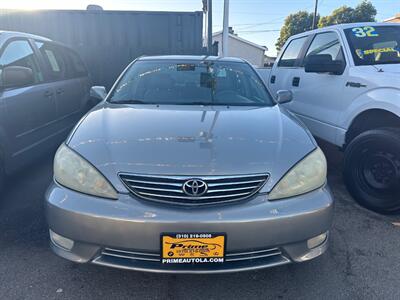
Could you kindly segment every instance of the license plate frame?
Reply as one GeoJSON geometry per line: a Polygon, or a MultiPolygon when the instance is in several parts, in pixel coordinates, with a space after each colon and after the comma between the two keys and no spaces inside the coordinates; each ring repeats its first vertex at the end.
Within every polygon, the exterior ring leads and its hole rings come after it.
{"type": "Polygon", "coordinates": [[[226,246],[227,237],[225,233],[192,233],[188,232],[180,233],[175,233],[168,232],[164,233],[161,233],[160,238],[161,258],[160,256],[161,263],[166,264],[212,264],[225,262],[226,246]]]}

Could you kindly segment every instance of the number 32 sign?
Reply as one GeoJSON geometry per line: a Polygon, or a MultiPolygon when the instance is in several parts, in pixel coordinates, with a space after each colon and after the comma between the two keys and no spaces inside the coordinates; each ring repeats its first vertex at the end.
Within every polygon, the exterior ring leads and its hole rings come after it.
{"type": "Polygon", "coordinates": [[[360,38],[365,37],[375,37],[379,36],[378,32],[377,34],[375,28],[371,26],[366,26],[364,27],[357,27],[352,29],[352,31],[355,36],[360,38]]]}

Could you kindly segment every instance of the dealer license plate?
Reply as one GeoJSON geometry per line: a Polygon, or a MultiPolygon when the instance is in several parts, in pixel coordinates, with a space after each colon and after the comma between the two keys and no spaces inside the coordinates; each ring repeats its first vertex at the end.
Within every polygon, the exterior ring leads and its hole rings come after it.
{"type": "Polygon", "coordinates": [[[185,264],[220,263],[224,263],[225,248],[226,238],[225,234],[217,233],[165,233],[161,235],[161,262],[165,264],[185,264]]]}

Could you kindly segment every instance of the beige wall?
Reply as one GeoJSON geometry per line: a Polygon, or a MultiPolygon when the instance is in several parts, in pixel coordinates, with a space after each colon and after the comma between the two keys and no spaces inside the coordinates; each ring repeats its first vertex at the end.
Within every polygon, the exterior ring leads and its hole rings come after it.
{"type": "MultiPolygon", "coordinates": [[[[256,66],[263,66],[264,62],[264,50],[236,39],[232,37],[229,37],[229,43],[228,56],[233,57],[237,57],[242,58],[246,60],[252,64],[256,66]]],[[[222,33],[213,37],[213,41],[218,41],[219,45],[219,54],[221,53],[222,37],[222,33]]]]}

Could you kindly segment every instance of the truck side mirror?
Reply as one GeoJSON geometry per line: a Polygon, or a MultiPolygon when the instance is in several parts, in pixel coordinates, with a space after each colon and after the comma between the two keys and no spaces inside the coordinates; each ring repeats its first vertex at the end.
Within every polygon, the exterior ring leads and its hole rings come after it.
{"type": "Polygon", "coordinates": [[[277,101],[280,105],[281,104],[287,103],[292,101],[293,97],[293,95],[291,91],[287,90],[278,90],[277,93],[277,101]]]}
{"type": "Polygon", "coordinates": [[[306,58],[305,65],[305,72],[308,73],[330,73],[336,75],[342,75],[345,69],[345,65],[343,61],[332,60],[332,59],[331,55],[327,54],[321,54],[317,55],[310,55],[306,58]]]}
{"type": "Polygon", "coordinates": [[[103,100],[104,100],[107,95],[107,92],[105,87],[103,86],[92,86],[90,90],[90,97],[92,97],[96,99],[103,100]]]}
{"type": "Polygon", "coordinates": [[[7,66],[9,67],[4,67],[1,72],[1,87],[4,88],[9,88],[20,87],[30,85],[34,83],[34,81],[33,70],[30,68],[18,66],[7,66]]]}

